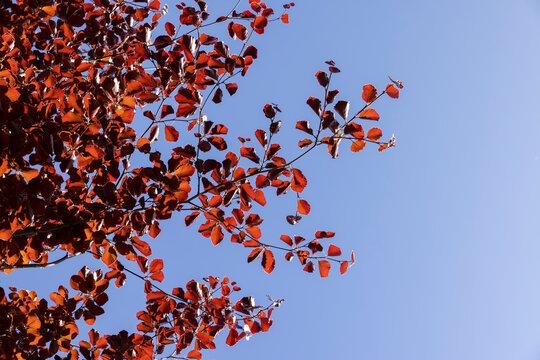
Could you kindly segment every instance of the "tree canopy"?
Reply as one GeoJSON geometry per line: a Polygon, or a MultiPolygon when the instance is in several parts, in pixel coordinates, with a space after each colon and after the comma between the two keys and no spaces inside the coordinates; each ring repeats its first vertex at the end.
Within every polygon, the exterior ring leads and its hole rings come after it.
{"type": "Polygon", "coordinates": [[[370,84],[363,86],[362,104],[351,114],[349,101],[339,98],[339,91],[331,86],[331,79],[341,71],[332,60],[315,74],[320,95],[307,98],[307,104],[313,111],[312,121],[301,120],[295,124],[303,139],[297,143],[298,154],[285,159],[276,140],[281,127],[281,110],[277,104],[265,104],[260,115],[267,123],[252,133],[230,134],[226,123],[206,117],[205,111],[237,93],[237,82],[257,62],[258,50],[249,40],[268,31],[273,22],[288,24],[292,2],[274,10],[260,0],[239,1],[227,13],[213,14],[205,2],[177,3],[174,10],[159,1],[83,0],[58,1],[20,0],[0,3],[0,271],[8,273],[24,268],[45,268],[87,253],[103,262],[103,269],[75,269],[69,284],[62,284],[46,299],[32,290],[0,289],[0,356],[6,359],[56,358],[151,359],[160,354],[200,360],[203,349],[215,349],[214,338],[223,331],[227,346],[255,333],[268,331],[272,324],[271,315],[283,300],[270,298],[266,306],[257,306],[253,297],[239,294],[241,288],[227,277],[208,276],[171,289],[162,288],[164,261],[152,256],[151,241],[160,235],[160,225],[176,212],[182,213],[185,223],[217,246],[224,239],[247,249],[247,262],[259,261],[264,271],[271,274],[276,265],[276,254],[283,254],[286,261],[296,260],[304,271],[326,277],[334,266],[342,275],[354,261],[354,254],[345,257],[339,247],[331,242],[335,232],[323,229],[301,236],[284,232],[280,239],[268,239],[261,233],[259,207],[271,206],[274,197],[294,193],[297,206],[285,220],[293,226],[312,211],[302,194],[309,181],[298,167],[299,160],[321,146],[335,159],[341,145],[357,153],[367,145],[382,151],[395,145],[394,136],[383,140],[381,129],[371,125],[380,118],[372,104],[383,95],[398,98],[402,83],[391,79],[382,92],[370,84]],[[120,288],[130,275],[145,283],[146,308],[133,315],[140,321],[138,327],[105,336],[93,328],[86,336],[79,335],[78,322],[93,326],[108,300],[107,290],[111,283],[120,288]],[[156,149],[162,142],[171,143],[169,154],[156,149]]]}

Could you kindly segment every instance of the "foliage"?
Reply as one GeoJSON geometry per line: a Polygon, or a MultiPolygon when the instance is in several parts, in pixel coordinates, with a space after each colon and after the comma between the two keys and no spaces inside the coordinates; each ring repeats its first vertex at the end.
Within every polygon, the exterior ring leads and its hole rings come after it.
{"type": "Polygon", "coordinates": [[[297,194],[297,212],[286,219],[293,226],[312,210],[302,193],[308,182],[296,162],[316,148],[325,146],[332,157],[337,157],[340,142],[349,142],[352,152],[361,151],[367,143],[377,144],[380,151],[393,146],[395,140],[381,141],[382,131],[374,126],[365,132],[359,120],[380,120],[371,104],[385,94],[397,99],[402,83],[393,81],[379,95],[373,85],[364,85],[362,97],[366,104],[351,117],[347,100],[335,101],[339,91],[330,88],[331,79],[339,70],[332,61],[327,62],[329,72],[319,71],[315,77],[325,93],[321,98],[311,97],[306,102],[314,112],[315,128],[306,121],[298,121],[295,127],[308,137],[298,143],[300,154],[289,160],[279,155],[281,147],[275,140],[281,126],[279,106],[269,103],[262,109],[268,125],[254,132],[254,140],[240,136],[241,146],[237,152],[228,149],[228,126],[208,120],[204,114],[210,98],[215,105],[223,101],[224,93],[234,95],[239,86],[231,80],[245,75],[257,58],[257,49],[249,43],[254,33],[262,35],[273,21],[289,22],[288,11],[294,4],[285,4],[280,14],[258,0],[250,0],[247,9],[239,11],[240,0],[229,13],[212,18],[204,1],[176,5],[180,14],[177,24],[159,22],[168,9],[158,1],[84,0],[21,0],[1,2],[0,8],[1,39],[0,56],[0,271],[51,266],[86,253],[102,261],[105,269],[92,270],[85,266],[50,295],[52,304],[32,291],[0,288],[0,356],[4,359],[57,358],[150,359],[166,351],[180,358],[201,358],[201,349],[215,349],[214,338],[224,330],[228,346],[272,326],[271,313],[283,301],[271,299],[267,307],[256,306],[252,296],[234,296],[240,289],[234,281],[212,277],[167,291],[158,286],[163,279],[163,260],[151,258],[150,238],[158,237],[161,223],[175,212],[184,213],[187,228],[198,222],[198,232],[216,246],[226,238],[250,250],[247,262],[259,261],[265,272],[271,273],[275,266],[275,251],[283,251],[288,262],[296,257],[304,271],[327,276],[333,262],[343,274],[355,258],[341,258],[341,248],[327,242],[335,233],[317,230],[312,237],[282,235],[279,244],[264,239],[259,227],[263,220],[255,211],[274,195],[297,194]],[[93,325],[108,300],[107,290],[111,282],[121,288],[128,275],[143,280],[147,307],[136,314],[140,321],[136,332],[101,335],[93,328],[84,339],[78,338],[78,322],[93,325]],[[227,31],[231,47],[216,36],[205,33],[213,26],[227,31]],[[161,154],[155,146],[164,140],[175,146],[170,154],[161,154]],[[142,130],[130,127],[139,112],[136,122],[142,130]],[[131,263],[139,270],[129,269],[131,263]]]}

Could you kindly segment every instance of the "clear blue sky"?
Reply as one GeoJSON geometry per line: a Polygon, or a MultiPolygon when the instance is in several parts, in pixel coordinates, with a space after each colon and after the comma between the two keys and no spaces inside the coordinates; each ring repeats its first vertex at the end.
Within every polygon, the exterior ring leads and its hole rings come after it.
{"type": "MultiPolygon", "coordinates": [[[[258,265],[245,264],[248,251],[224,242],[216,248],[194,231],[184,231],[183,216],[162,224],[163,234],[153,243],[154,255],[165,259],[167,286],[177,286],[209,274],[226,275],[239,282],[244,292],[264,301],[265,293],[287,300],[274,314],[275,323],[270,332],[228,348],[222,335],[217,350],[203,352],[204,359],[269,359],[469,360],[531,360],[540,358],[540,140],[540,2],[531,0],[513,1],[386,1],[298,1],[288,25],[273,23],[265,35],[256,39],[260,57],[234,96],[208,114],[238,129],[264,127],[261,108],[267,102],[278,103],[284,112],[281,145],[298,141],[302,135],[293,129],[295,121],[311,118],[311,110],[304,104],[308,96],[321,95],[313,75],[326,59],[335,59],[342,71],[334,84],[355,109],[362,105],[361,90],[364,83],[385,86],[388,74],[406,84],[399,100],[385,99],[376,105],[385,135],[397,134],[397,148],[379,154],[374,147],[355,154],[343,150],[337,161],[321,151],[299,164],[310,181],[305,193],[313,211],[295,231],[308,233],[321,228],[338,232],[336,242],[344,250],[355,250],[357,262],[344,277],[333,272],[325,280],[302,272],[296,263],[286,263],[280,254],[275,272],[267,276],[258,265]]],[[[95,325],[111,331],[136,326],[135,312],[143,307],[142,284],[130,278],[125,288],[114,291],[107,309],[110,314],[95,325]]],[[[54,291],[53,278],[63,282],[77,266],[75,261],[46,270],[0,275],[0,284],[54,291]]],[[[266,218],[262,228],[266,238],[277,239],[284,230],[293,231],[284,221],[283,207],[295,207],[292,195],[263,210],[266,218]]]]}

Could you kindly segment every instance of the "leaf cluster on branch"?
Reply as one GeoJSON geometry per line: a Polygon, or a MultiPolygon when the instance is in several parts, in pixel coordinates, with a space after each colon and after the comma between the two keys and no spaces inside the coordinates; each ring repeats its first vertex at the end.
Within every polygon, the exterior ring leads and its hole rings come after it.
{"type": "Polygon", "coordinates": [[[198,224],[198,232],[216,245],[225,239],[249,249],[248,263],[259,259],[264,272],[271,273],[276,266],[275,253],[282,252],[288,262],[297,258],[304,271],[327,276],[333,263],[344,273],[354,261],[354,254],[343,259],[341,248],[328,242],[334,232],[317,230],[312,236],[282,235],[276,242],[263,236],[257,208],[269,205],[273,197],[295,192],[297,211],[285,219],[293,226],[312,210],[302,194],[308,182],[297,162],[316,148],[325,147],[334,159],[343,141],[356,153],[372,142],[381,151],[396,144],[393,137],[383,142],[380,128],[364,129],[360,121],[378,121],[380,115],[370,106],[384,94],[396,99],[403,84],[394,80],[379,94],[373,85],[363,86],[364,105],[350,117],[348,100],[336,101],[339,91],[330,87],[332,77],[340,71],[332,61],[327,62],[328,70],[315,73],[324,95],[307,99],[307,104],[314,112],[313,126],[307,121],[297,121],[296,128],[308,136],[298,143],[298,156],[285,159],[276,140],[281,127],[279,106],[267,103],[262,110],[268,125],[252,134],[236,134],[242,143],[238,151],[230,150],[227,125],[208,119],[204,112],[211,103],[218,104],[237,92],[236,78],[245,76],[259,54],[250,39],[264,33],[273,21],[289,22],[288,12],[295,3],[284,4],[279,13],[260,0],[239,1],[228,13],[211,17],[206,2],[177,3],[178,20],[162,22],[169,7],[159,1],[89,0],[7,0],[0,7],[0,270],[6,273],[20,269],[52,266],[87,253],[103,263],[103,269],[82,268],[46,300],[33,291],[0,288],[0,358],[7,359],[61,358],[70,359],[151,359],[162,357],[201,359],[201,350],[215,348],[214,338],[223,331],[228,346],[270,328],[272,311],[284,301],[269,298],[268,306],[258,306],[252,297],[235,295],[242,289],[232,280],[210,276],[166,291],[158,285],[164,278],[162,259],[152,259],[151,240],[160,234],[160,224],[177,212],[184,214],[186,228],[198,224]],[[143,280],[147,307],[135,314],[140,321],[136,329],[103,336],[95,329],[80,338],[77,323],[82,321],[91,326],[104,311],[109,283],[121,288],[129,276],[143,280]],[[172,152],[163,155],[156,146],[164,141],[172,144],[172,152]],[[222,28],[230,38],[222,40],[208,32],[222,28]]]}

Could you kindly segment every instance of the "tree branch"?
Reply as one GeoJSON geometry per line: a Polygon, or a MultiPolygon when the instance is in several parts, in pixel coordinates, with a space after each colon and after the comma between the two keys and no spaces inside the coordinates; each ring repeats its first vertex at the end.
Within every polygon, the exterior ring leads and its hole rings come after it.
{"type": "Polygon", "coordinates": [[[26,264],[4,265],[0,265],[0,270],[9,270],[27,268],[47,268],[58,264],[68,259],[77,256],[72,254],[67,253],[66,255],[59,259],[52,262],[47,263],[43,264],[36,263],[34,264],[26,264]]]}

